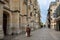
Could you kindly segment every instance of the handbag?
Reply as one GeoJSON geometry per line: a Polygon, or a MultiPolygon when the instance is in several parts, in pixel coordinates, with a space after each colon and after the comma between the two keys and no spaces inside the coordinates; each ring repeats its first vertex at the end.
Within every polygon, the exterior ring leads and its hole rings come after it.
{"type": "Polygon", "coordinates": [[[26,36],[28,36],[27,33],[26,31],[26,36]]]}

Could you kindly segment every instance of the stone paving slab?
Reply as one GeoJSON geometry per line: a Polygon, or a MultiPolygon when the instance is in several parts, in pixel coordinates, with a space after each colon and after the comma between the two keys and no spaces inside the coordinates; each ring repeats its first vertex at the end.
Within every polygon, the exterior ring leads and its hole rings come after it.
{"type": "Polygon", "coordinates": [[[57,38],[60,37],[60,33],[60,32],[57,32],[53,30],[47,28],[43,28],[38,30],[37,30],[31,33],[31,37],[26,37],[25,34],[16,36],[17,37],[9,37],[11,38],[6,40],[60,40],[60,38],[57,38]],[[55,34],[55,32],[56,32],[56,33],[55,34]],[[58,35],[59,35],[59,36],[58,36],[58,35]]]}

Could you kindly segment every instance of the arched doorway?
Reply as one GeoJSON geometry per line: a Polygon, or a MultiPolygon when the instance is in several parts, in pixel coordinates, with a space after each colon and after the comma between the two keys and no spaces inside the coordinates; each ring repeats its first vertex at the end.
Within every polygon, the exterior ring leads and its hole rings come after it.
{"type": "Polygon", "coordinates": [[[60,19],[58,22],[58,29],[60,32],[60,19]]]}
{"type": "Polygon", "coordinates": [[[59,32],[60,30],[60,21],[59,23],[59,32]]]}
{"type": "Polygon", "coordinates": [[[60,20],[56,21],[56,30],[59,31],[60,31],[60,20]]]}
{"type": "Polygon", "coordinates": [[[5,12],[4,10],[3,15],[3,29],[4,35],[7,35],[7,31],[8,27],[7,27],[9,20],[9,16],[8,12],[5,12]]]}

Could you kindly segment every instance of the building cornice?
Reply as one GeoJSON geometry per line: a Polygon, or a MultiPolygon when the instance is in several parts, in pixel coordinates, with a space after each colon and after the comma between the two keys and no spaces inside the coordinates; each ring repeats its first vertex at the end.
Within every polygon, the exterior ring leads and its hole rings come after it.
{"type": "Polygon", "coordinates": [[[20,13],[20,11],[18,10],[10,10],[9,8],[5,7],[3,8],[11,12],[16,12],[20,13]]]}
{"type": "Polygon", "coordinates": [[[27,18],[27,14],[22,15],[21,13],[20,16],[26,16],[27,18]]]}

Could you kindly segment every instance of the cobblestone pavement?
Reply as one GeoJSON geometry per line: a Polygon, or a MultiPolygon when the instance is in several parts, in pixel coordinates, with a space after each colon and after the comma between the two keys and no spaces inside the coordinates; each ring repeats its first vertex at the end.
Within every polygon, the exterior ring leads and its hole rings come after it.
{"type": "Polygon", "coordinates": [[[6,40],[60,40],[60,32],[58,31],[52,30],[47,28],[43,28],[32,32],[31,35],[31,37],[26,37],[25,34],[16,36],[12,37],[14,36],[11,36],[4,39],[6,40]]]}

